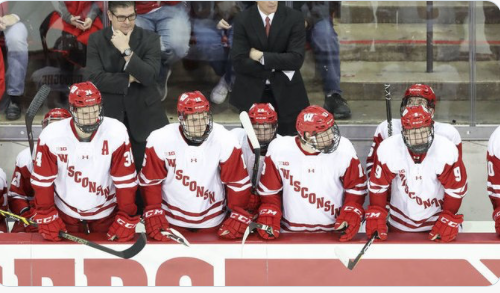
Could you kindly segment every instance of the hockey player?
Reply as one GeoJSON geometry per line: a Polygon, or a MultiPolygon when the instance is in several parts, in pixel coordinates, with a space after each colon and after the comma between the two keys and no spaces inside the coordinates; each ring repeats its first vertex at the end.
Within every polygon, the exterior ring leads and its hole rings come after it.
{"type": "MultiPolygon", "coordinates": [[[[269,103],[254,103],[248,113],[251,122],[259,143],[260,145],[260,156],[256,182],[259,182],[262,170],[264,158],[269,144],[276,136],[278,118],[273,106],[269,103]]],[[[252,146],[249,141],[246,131],[242,128],[235,128],[230,131],[235,134],[241,146],[247,169],[251,180],[253,175],[253,168],[255,160],[255,155],[252,146]]],[[[255,192],[251,194],[248,210],[255,211],[258,207],[260,203],[260,198],[255,192]]]]}
{"type": "MultiPolygon", "coordinates": [[[[437,100],[435,93],[430,86],[423,84],[414,84],[406,90],[400,106],[400,112],[401,116],[406,106],[414,106],[421,105],[425,106],[430,113],[432,117],[434,117],[437,100]]],[[[369,176],[374,163],[377,150],[381,142],[389,137],[387,120],[386,120],[379,124],[375,132],[372,145],[369,154],[368,154],[366,166],[367,174],[369,176]]],[[[435,120],[434,125],[434,129],[435,133],[445,137],[455,144],[458,149],[460,158],[462,154],[462,143],[460,135],[457,129],[450,124],[437,122],[435,120]]],[[[401,132],[401,119],[392,119],[392,133],[396,134],[401,132]]]]}
{"type": "MultiPolygon", "coordinates": [[[[33,170],[33,162],[29,146],[19,153],[16,159],[15,169],[13,175],[8,195],[9,207],[13,213],[29,219],[35,214],[34,204],[33,200],[34,192],[30,180],[31,174],[33,170]]],[[[71,118],[71,114],[68,110],[60,108],[54,108],[47,112],[42,121],[42,130],[49,124],[67,118],[71,118]]],[[[29,225],[26,226],[20,222],[15,222],[11,232],[36,232],[37,229],[29,225]]]]}
{"type": "Polygon", "coordinates": [[[490,138],[488,143],[487,160],[487,171],[488,175],[487,182],[487,188],[488,194],[493,206],[494,211],[492,217],[495,222],[495,228],[497,235],[500,235],[500,127],[498,127],[493,133],[490,138]]]}
{"type": "Polygon", "coordinates": [[[387,238],[388,228],[386,224],[388,213],[386,209],[387,193],[391,189],[391,197],[389,207],[389,225],[391,230],[413,232],[430,231],[428,239],[440,242],[448,242],[453,240],[457,235],[460,225],[463,221],[463,215],[457,215],[463,198],[467,191],[467,176],[465,167],[455,145],[446,138],[438,134],[434,134],[434,124],[431,113],[423,106],[412,106],[405,109],[401,118],[402,132],[384,140],[378,149],[373,171],[370,175],[369,186],[370,196],[370,205],[366,212],[366,232],[369,238],[376,230],[381,241],[387,238]]]}
{"type": "Polygon", "coordinates": [[[71,86],[69,96],[70,111],[72,118],[48,125],[41,134],[38,142],[31,181],[35,194],[35,203],[36,213],[33,218],[38,224],[39,232],[46,240],[59,241],[58,231],[81,232],[107,232],[108,240],[127,241],[134,237],[135,227],[139,221],[139,216],[134,216],[137,208],[134,201],[137,184],[137,178],[127,130],[123,124],[116,120],[102,115],[101,94],[91,82],[82,82],[71,86]]]}
{"type": "MultiPolygon", "coordinates": [[[[6,211],[8,208],[7,194],[7,190],[6,175],[4,171],[0,167],[0,209],[6,211]]],[[[0,233],[3,233],[8,231],[5,219],[1,214],[0,217],[0,233]]]]}
{"type": "Polygon", "coordinates": [[[160,233],[169,229],[170,225],[183,229],[217,229],[224,220],[218,232],[222,238],[240,238],[251,221],[249,213],[244,210],[248,205],[250,190],[250,181],[242,156],[241,148],[234,136],[220,124],[213,123],[208,100],[200,91],[183,93],[179,98],[177,108],[179,123],[170,124],[153,132],[148,137],[144,161],[139,180],[146,208],[143,215],[147,234],[155,240],[168,241],[169,239],[160,233]],[[225,220],[227,207],[231,210],[230,217],[225,220]]]}
{"type": "Polygon", "coordinates": [[[367,184],[365,174],[353,146],[349,140],[341,136],[332,114],[318,106],[309,106],[298,115],[296,126],[299,135],[280,137],[272,141],[264,161],[265,165],[258,189],[262,203],[259,208],[258,223],[272,226],[274,236],[270,235],[265,231],[258,229],[259,235],[266,239],[273,239],[278,237],[280,233],[280,219],[282,229],[295,232],[312,232],[342,230],[344,234],[340,237],[340,241],[348,241],[354,237],[358,231],[364,215],[363,203],[367,192],[367,184]]]}

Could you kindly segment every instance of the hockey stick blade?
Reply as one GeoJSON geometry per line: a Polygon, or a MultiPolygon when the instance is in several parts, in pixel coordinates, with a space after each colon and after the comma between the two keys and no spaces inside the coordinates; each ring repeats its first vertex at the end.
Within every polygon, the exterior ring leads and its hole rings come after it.
{"type": "Polygon", "coordinates": [[[74,242],[86,245],[99,250],[116,256],[121,258],[128,259],[133,257],[139,253],[146,245],[147,241],[145,233],[139,233],[139,236],[135,243],[129,248],[122,251],[118,251],[85,239],[80,238],[73,235],[68,234],[64,232],[60,231],[59,234],[60,237],[74,242]]]}
{"type": "Polygon", "coordinates": [[[50,87],[44,84],[40,88],[34,97],[27,110],[25,117],[25,121],[27,132],[30,149],[31,154],[33,154],[34,142],[32,128],[32,124],[35,116],[40,108],[43,104],[50,92],[50,87]]]}
{"type": "Polygon", "coordinates": [[[187,247],[190,247],[190,243],[187,240],[181,233],[176,230],[172,228],[170,228],[169,231],[161,231],[161,234],[177,242],[178,243],[183,245],[187,247]]]}
{"type": "MultiPolygon", "coordinates": [[[[77,237],[67,233],[60,231],[59,234],[60,237],[77,243],[83,244],[107,253],[126,259],[131,258],[139,253],[145,246],[147,241],[145,233],[140,233],[138,238],[136,242],[129,248],[123,251],[117,251],[91,241],[77,237]]],[[[39,227],[37,223],[31,220],[21,216],[11,213],[7,211],[0,210],[0,215],[10,218],[28,225],[31,225],[35,227],[39,227]]]]}
{"type": "Polygon", "coordinates": [[[371,245],[378,236],[378,232],[376,231],[372,236],[366,243],[361,250],[354,260],[350,260],[343,251],[343,250],[338,247],[335,248],[335,253],[336,255],[339,259],[349,270],[353,270],[356,265],[358,264],[362,257],[366,252],[371,245]]]}

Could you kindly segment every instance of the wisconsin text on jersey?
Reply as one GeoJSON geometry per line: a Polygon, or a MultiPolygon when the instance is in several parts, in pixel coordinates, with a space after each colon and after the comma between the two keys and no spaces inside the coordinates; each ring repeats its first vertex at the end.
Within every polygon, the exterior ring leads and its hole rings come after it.
{"type": "MultiPolygon", "coordinates": [[[[403,169],[398,172],[398,174],[400,178],[402,183],[401,183],[404,188],[405,193],[407,194],[409,198],[415,200],[416,203],[421,206],[423,205],[424,209],[426,209],[432,206],[433,205],[437,207],[442,207],[442,206],[444,202],[442,199],[433,198],[432,200],[428,198],[427,200],[424,200],[418,196],[415,196],[415,192],[410,191],[408,186],[407,181],[405,174],[405,170],[403,169]]],[[[416,176],[416,180],[422,180],[422,176],[416,176]]]]}
{"type": "Polygon", "coordinates": [[[316,209],[322,209],[326,212],[329,212],[336,217],[340,214],[340,208],[335,208],[335,204],[332,204],[330,200],[325,201],[324,197],[318,197],[315,193],[311,192],[312,193],[307,193],[310,188],[301,186],[301,182],[297,180],[294,180],[294,176],[290,174],[290,170],[285,169],[280,167],[284,179],[289,180],[288,182],[295,192],[300,192],[302,198],[307,199],[310,205],[316,205],[316,209]]]}

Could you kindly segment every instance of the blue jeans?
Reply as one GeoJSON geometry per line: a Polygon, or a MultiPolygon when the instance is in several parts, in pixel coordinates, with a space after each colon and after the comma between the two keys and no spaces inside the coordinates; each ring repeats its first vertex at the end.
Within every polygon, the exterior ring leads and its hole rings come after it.
{"type": "Polygon", "coordinates": [[[308,38],[313,49],[315,57],[316,66],[321,74],[323,81],[323,88],[325,95],[333,93],[342,93],[340,86],[340,66],[339,47],[338,36],[330,19],[325,19],[316,23],[312,29],[308,31],[308,38]]]}
{"type": "Polygon", "coordinates": [[[224,31],[216,29],[217,21],[210,19],[193,19],[193,34],[196,39],[196,43],[190,50],[189,58],[192,59],[204,61],[208,61],[211,66],[217,75],[221,76],[225,75],[225,80],[229,85],[231,81],[232,71],[232,64],[229,55],[229,50],[232,45],[233,37],[233,29],[229,29],[226,34],[228,41],[225,45],[221,41],[224,31]]]}
{"type": "Polygon", "coordinates": [[[28,45],[27,41],[28,33],[24,23],[19,22],[5,29],[5,36],[6,46],[8,51],[7,56],[7,60],[8,68],[6,73],[7,87],[7,94],[11,96],[19,96],[23,95],[25,87],[25,79],[27,71],[28,61],[28,45]]]}
{"type": "Polygon", "coordinates": [[[191,29],[191,27],[187,10],[183,3],[180,3],[174,6],[166,5],[153,12],[145,14],[140,14],[137,16],[136,23],[141,28],[156,32],[160,37],[162,56],[162,62],[169,66],[187,55],[189,48],[189,44],[191,29]]]}

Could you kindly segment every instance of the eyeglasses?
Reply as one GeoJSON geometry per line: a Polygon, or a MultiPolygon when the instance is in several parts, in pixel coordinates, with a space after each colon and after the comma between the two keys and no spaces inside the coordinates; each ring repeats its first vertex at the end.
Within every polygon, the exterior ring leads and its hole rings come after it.
{"type": "Polygon", "coordinates": [[[133,21],[137,18],[137,14],[135,13],[128,16],[116,15],[112,12],[110,11],[112,15],[114,15],[117,19],[118,22],[125,22],[126,19],[130,20],[128,21],[133,21]]]}

